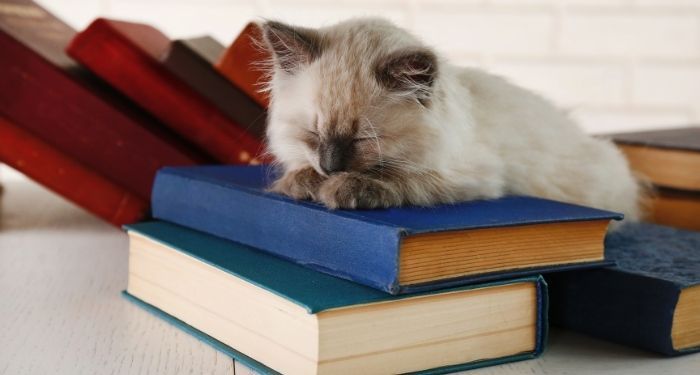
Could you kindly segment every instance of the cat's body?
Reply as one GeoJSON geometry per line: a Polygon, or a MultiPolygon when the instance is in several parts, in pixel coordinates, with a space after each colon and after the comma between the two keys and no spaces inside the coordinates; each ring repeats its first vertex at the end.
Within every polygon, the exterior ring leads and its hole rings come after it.
{"type": "Polygon", "coordinates": [[[275,66],[270,83],[271,99],[268,133],[269,149],[284,170],[284,176],[274,185],[275,190],[299,199],[314,199],[334,208],[375,208],[405,204],[428,205],[482,198],[495,198],[508,194],[537,196],[622,212],[632,220],[639,218],[640,188],[621,153],[611,143],[587,136],[563,113],[541,97],[482,71],[453,66],[443,61],[409,34],[382,20],[358,19],[320,30],[299,29],[272,22],[264,24],[265,38],[275,55],[275,66]]]}

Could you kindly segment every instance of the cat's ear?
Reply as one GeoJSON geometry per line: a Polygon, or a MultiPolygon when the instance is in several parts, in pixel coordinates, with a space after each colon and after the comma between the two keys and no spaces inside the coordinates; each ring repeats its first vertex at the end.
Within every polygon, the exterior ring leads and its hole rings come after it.
{"type": "Polygon", "coordinates": [[[430,50],[415,50],[399,51],[381,60],[376,69],[376,77],[379,83],[391,91],[404,95],[412,95],[420,102],[425,105],[432,93],[433,84],[437,75],[437,57],[430,50]]]}
{"type": "Polygon", "coordinates": [[[310,63],[321,54],[321,38],[316,30],[291,26],[275,21],[267,21],[262,26],[264,39],[268,47],[273,53],[276,66],[288,73],[294,73],[302,66],[310,63]]]}

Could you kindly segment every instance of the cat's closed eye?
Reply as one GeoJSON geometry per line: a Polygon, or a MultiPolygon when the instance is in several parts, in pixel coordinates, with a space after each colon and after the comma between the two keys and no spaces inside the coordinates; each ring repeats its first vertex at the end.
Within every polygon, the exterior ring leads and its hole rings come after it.
{"type": "Polygon", "coordinates": [[[377,141],[379,137],[380,136],[359,136],[361,137],[356,137],[352,139],[353,144],[354,143],[358,143],[370,141],[377,141]]]}
{"type": "Polygon", "coordinates": [[[304,130],[301,136],[301,141],[305,144],[311,149],[314,150],[318,148],[320,144],[321,141],[319,133],[315,131],[311,130],[304,130]]]}

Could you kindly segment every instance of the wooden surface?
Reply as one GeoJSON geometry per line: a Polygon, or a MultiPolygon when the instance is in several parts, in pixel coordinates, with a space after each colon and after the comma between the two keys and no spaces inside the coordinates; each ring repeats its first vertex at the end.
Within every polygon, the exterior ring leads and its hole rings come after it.
{"type": "MultiPolygon", "coordinates": [[[[125,288],[127,269],[127,239],[124,233],[98,220],[40,187],[21,178],[9,176],[6,169],[3,174],[5,189],[0,208],[0,374],[252,374],[250,370],[234,363],[231,359],[126,301],[119,294],[125,288]]],[[[588,338],[577,334],[555,330],[551,335],[549,348],[540,359],[472,371],[468,374],[691,374],[700,373],[700,354],[670,359],[588,338]]]]}

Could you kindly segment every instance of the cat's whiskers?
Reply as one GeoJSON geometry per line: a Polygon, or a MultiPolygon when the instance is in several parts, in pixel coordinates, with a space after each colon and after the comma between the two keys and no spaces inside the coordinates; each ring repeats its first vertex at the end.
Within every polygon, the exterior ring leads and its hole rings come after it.
{"type": "Polygon", "coordinates": [[[377,157],[380,162],[380,180],[382,179],[382,175],[381,168],[383,168],[382,160],[383,156],[381,146],[377,129],[372,122],[367,116],[363,116],[362,118],[365,122],[371,131],[372,132],[368,132],[367,129],[363,129],[362,136],[366,136],[374,141],[374,145],[376,146],[377,157]]]}
{"type": "Polygon", "coordinates": [[[423,171],[424,168],[416,163],[407,159],[392,158],[388,158],[381,161],[387,166],[395,167],[407,172],[417,173],[423,171]]]}
{"type": "Polygon", "coordinates": [[[389,158],[385,159],[379,159],[379,171],[380,181],[385,176],[391,179],[402,179],[407,173],[416,174],[420,174],[420,169],[413,163],[407,160],[401,160],[394,158],[389,158]]]}

